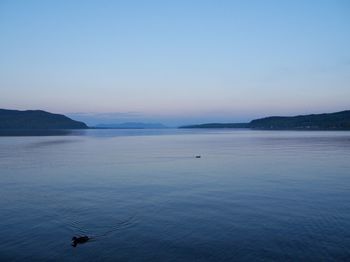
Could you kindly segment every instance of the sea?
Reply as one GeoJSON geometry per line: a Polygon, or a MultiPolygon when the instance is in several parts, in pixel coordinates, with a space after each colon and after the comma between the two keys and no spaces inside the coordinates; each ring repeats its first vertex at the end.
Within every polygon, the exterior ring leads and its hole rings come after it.
{"type": "Polygon", "coordinates": [[[350,132],[327,131],[259,131],[240,129],[209,129],[101,130],[75,131],[45,136],[0,136],[0,261],[350,261],[350,132]],[[91,238],[87,243],[71,246],[72,237],[85,235],[91,238]]]}

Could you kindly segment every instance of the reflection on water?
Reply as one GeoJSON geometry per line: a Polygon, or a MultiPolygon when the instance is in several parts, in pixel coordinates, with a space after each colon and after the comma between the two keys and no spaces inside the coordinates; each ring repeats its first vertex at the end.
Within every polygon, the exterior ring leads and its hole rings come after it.
{"type": "Polygon", "coordinates": [[[36,137],[0,137],[0,261],[346,261],[350,256],[350,132],[292,132],[231,130],[87,130],[82,137],[77,135],[36,137]],[[90,235],[96,240],[74,248],[69,245],[73,235],[90,235]],[[202,155],[199,160],[194,155],[202,155]]]}
{"type": "Polygon", "coordinates": [[[45,130],[40,130],[42,129],[34,130],[35,129],[29,130],[18,130],[20,129],[12,130],[7,130],[3,129],[5,130],[0,130],[0,137],[3,136],[7,137],[10,136],[58,136],[77,135],[83,135],[85,134],[85,130],[73,130],[63,129],[51,130],[53,129],[45,130]]]}
{"type": "Polygon", "coordinates": [[[39,147],[46,147],[53,146],[61,144],[76,142],[80,141],[76,139],[75,140],[71,139],[54,139],[56,140],[49,139],[51,140],[43,141],[36,141],[28,145],[28,147],[36,148],[39,147]]]}

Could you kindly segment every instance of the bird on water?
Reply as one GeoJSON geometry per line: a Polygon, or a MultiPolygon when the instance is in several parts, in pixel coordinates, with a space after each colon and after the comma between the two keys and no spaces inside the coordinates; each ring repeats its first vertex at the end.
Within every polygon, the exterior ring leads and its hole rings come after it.
{"type": "Polygon", "coordinates": [[[89,241],[92,238],[89,238],[89,237],[85,235],[86,236],[77,236],[77,237],[75,236],[73,237],[71,243],[73,247],[75,247],[79,244],[83,244],[89,241]]]}

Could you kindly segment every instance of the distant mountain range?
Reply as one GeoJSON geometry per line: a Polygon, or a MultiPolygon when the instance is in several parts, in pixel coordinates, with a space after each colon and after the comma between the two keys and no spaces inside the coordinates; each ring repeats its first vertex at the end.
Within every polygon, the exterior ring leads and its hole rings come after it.
{"type": "Polygon", "coordinates": [[[181,126],[178,128],[249,128],[249,123],[208,123],[204,124],[190,125],[181,126]]]}
{"type": "Polygon", "coordinates": [[[344,111],[333,113],[315,114],[307,115],[303,115],[288,117],[275,116],[269,117],[253,120],[248,123],[211,123],[207,124],[193,125],[182,126],[179,128],[245,128],[265,130],[350,130],[350,110],[346,110],[348,111],[344,111]]]}
{"type": "Polygon", "coordinates": [[[164,125],[159,123],[150,123],[132,122],[125,122],[127,123],[115,124],[100,124],[95,126],[94,128],[117,129],[159,129],[168,128],[164,125]]]}
{"type": "MultiPolygon", "coordinates": [[[[340,112],[320,114],[303,115],[288,117],[274,116],[253,120],[248,123],[214,123],[182,126],[179,128],[246,128],[264,130],[350,130],[350,110],[340,112]]],[[[89,128],[85,123],[73,120],[61,114],[55,114],[40,110],[29,110],[25,111],[0,109],[0,130],[44,130],[85,129],[89,128]]],[[[158,123],[150,123],[128,122],[119,124],[104,124],[98,125],[93,128],[114,129],[159,129],[168,127],[158,123]]]]}
{"type": "Polygon", "coordinates": [[[40,110],[28,110],[24,111],[14,110],[0,109],[0,130],[43,130],[66,129],[87,129],[88,127],[85,123],[73,120],[63,115],[59,114],[55,114],[40,110]]]}
{"type": "MultiPolygon", "coordinates": [[[[9,130],[5,133],[9,135],[9,131],[16,133],[20,130],[54,130],[61,129],[59,130],[70,129],[87,129],[89,128],[85,123],[78,121],[73,120],[67,116],[59,114],[55,114],[40,110],[28,110],[24,111],[16,110],[0,109],[0,130],[9,130]]],[[[158,123],[125,122],[127,123],[115,124],[101,124],[91,128],[112,129],[157,129],[168,128],[160,123],[158,123]]]]}

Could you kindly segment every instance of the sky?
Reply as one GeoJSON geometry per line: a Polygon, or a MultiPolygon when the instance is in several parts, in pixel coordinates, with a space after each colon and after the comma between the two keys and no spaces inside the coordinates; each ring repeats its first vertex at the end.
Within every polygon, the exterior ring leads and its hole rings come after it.
{"type": "Polygon", "coordinates": [[[240,0],[223,1],[225,0],[128,1],[50,0],[46,1],[16,0],[0,0],[0,108],[15,109],[39,109],[65,114],[92,125],[100,123],[141,122],[159,122],[172,126],[194,123],[217,122],[242,122],[269,115],[291,115],[311,113],[332,112],[350,109],[350,1],[344,0],[240,0]]]}

